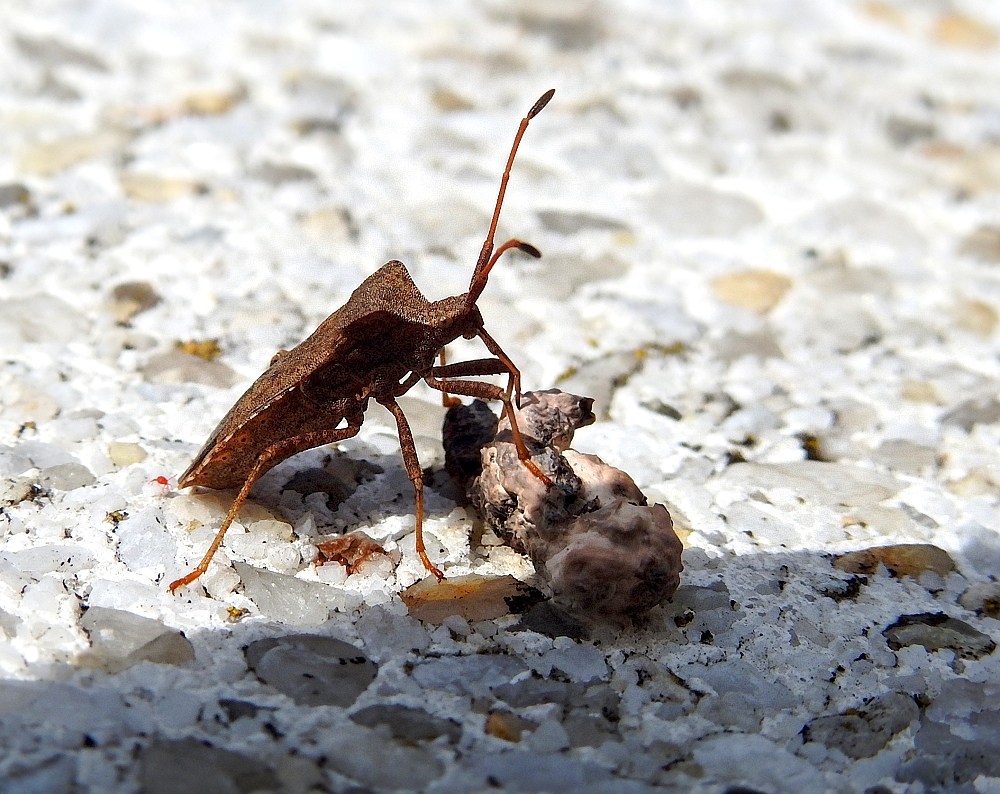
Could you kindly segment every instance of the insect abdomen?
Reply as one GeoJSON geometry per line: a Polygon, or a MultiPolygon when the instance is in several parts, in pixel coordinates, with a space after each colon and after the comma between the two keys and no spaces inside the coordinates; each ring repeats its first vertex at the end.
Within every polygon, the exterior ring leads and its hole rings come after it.
{"type": "Polygon", "coordinates": [[[269,448],[280,445],[281,453],[262,469],[261,474],[294,454],[322,444],[314,441],[307,434],[332,430],[342,423],[346,411],[334,409],[318,412],[315,405],[303,396],[299,389],[292,389],[259,413],[242,421],[236,429],[213,434],[213,440],[200,453],[191,467],[181,478],[179,487],[198,486],[220,489],[241,488],[261,458],[269,448]]]}

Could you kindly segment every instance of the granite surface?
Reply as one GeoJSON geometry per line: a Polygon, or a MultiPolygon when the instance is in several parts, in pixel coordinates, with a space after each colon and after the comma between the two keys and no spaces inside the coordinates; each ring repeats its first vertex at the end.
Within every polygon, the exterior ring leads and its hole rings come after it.
{"type": "MultiPolygon", "coordinates": [[[[0,4],[0,787],[6,792],[348,791],[677,792],[1000,792],[1000,517],[998,315],[1000,308],[1000,7],[986,0],[524,1],[370,3],[8,0],[0,4]],[[512,175],[499,234],[530,240],[545,258],[510,255],[497,266],[479,303],[488,329],[521,368],[525,389],[557,388],[594,398],[599,422],[578,432],[573,446],[627,472],[650,499],[668,506],[685,547],[681,589],[637,626],[582,632],[537,606],[525,614],[421,624],[397,596],[424,573],[414,553],[412,498],[390,414],[372,409],[358,438],[287,460],[262,479],[206,577],[177,596],[165,588],[201,558],[232,494],[178,492],[175,481],[221,417],[278,350],[295,345],[387,259],[401,259],[430,299],[466,290],[517,121],[546,88],[557,95],[530,126],[512,175]],[[314,565],[316,538],[359,527],[388,551],[350,577],[336,564],[314,565]]],[[[449,574],[533,576],[530,563],[483,531],[442,469],[440,397],[421,385],[403,399],[428,476],[426,530],[432,559],[449,574]]],[[[450,347],[451,362],[485,355],[476,342],[450,347]]]]}

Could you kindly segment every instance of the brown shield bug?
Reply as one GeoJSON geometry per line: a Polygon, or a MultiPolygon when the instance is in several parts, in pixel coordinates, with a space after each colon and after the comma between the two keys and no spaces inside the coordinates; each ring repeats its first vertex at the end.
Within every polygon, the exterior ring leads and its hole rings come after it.
{"type": "Polygon", "coordinates": [[[494,237],[511,169],[520,141],[531,119],[543,109],[555,93],[550,89],[535,103],[519,126],[501,181],[494,214],[466,294],[429,302],[419,291],[402,262],[391,260],[364,281],[343,305],[294,349],[277,353],[266,370],[228,412],[178,482],[178,487],[202,486],[214,489],[240,489],[210,548],[195,570],[168,585],[171,592],[194,581],[205,571],[256,480],[278,463],[304,450],[348,439],[358,433],[370,398],[388,408],[395,417],[404,465],[415,491],[416,550],[425,568],[441,580],[444,576],[428,559],[422,537],[423,505],[422,474],[411,431],[396,399],[421,380],[442,393],[446,406],[453,402],[452,394],[503,401],[520,461],[548,487],[551,481],[532,460],[515,420],[512,398],[520,401],[520,372],[485,329],[476,302],[486,285],[490,270],[502,254],[514,247],[535,257],[542,256],[533,246],[512,238],[494,250],[494,237]],[[480,338],[493,357],[445,365],[444,346],[458,338],[480,338]],[[507,389],[463,377],[508,374],[507,389]],[[434,366],[439,354],[443,363],[434,366]]]}

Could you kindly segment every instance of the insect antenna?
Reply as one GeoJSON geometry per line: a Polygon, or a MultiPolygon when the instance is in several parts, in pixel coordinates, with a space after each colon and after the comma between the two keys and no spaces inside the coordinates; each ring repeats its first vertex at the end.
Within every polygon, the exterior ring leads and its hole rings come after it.
{"type": "Polygon", "coordinates": [[[502,178],[499,193],[490,227],[477,262],[472,278],[468,295],[469,306],[475,303],[486,285],[490,270],[503,253],[512,248],[516,248],[536,258],[541,256],[540,252],[533,246],[518,240],[510,240],[503,244],[494,252],[494,238],[501,209],[513,162],[522,137],[530,121],[548,104],[556,90],[551,89],[540,97],[522,120],[514,140],[502,178]]]}

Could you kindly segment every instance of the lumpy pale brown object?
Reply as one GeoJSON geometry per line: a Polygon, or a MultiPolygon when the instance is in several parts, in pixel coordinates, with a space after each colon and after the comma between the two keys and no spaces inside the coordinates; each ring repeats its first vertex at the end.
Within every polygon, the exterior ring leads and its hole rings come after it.
{"type": "MultiPolygon", "coordinates": [[[[518,423],[536,462],[554,481],[549,489],[519,461],[506,418],[499,422],[494,439],[480,448],[482,470],[477,476],[467,468],[449,467],[455,476],[461,477],[472,502],[478,507],[495,533],[515,549],[528,555],[558,604],[585,619],[618,621],[638,616],[670,597],[679,585],[682,545],[674,531],[670,515],[662,505],[650,505],[628,474],[609,465],[596,456],[583,454],[569,448],[576,429],[594,422],[591,399],[553,390],[523,394],[518,423]]],[[[450,408],[445,425],[446,452],[450,459],[469,460],[469,450],[461,447],[460,440],[478,437],[470,428],[478,422],[489,425],[494,416],[480,404],[450,408]]]]}

